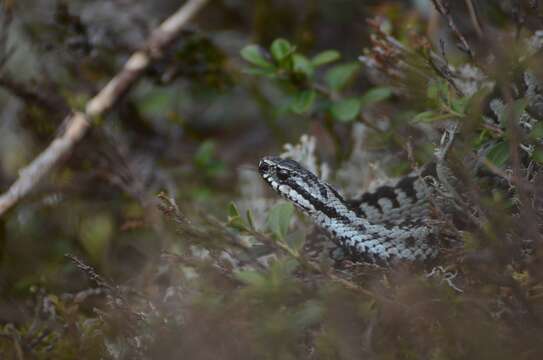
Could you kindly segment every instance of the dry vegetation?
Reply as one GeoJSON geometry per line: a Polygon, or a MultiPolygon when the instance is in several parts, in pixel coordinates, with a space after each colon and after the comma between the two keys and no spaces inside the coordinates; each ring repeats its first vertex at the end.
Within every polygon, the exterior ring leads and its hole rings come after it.
{"type": "Polygon", "coordinates": [[[0,359],[537,359],[543,356],[543,281],[542,262],[543,186],[543,4],[535,0],[328,1],[266,0],[245,1],[191,0],[181,5],[174,1],[125,1],[3,0],[0,15],[0,322],[0,359]],[[441,173],[433,220],[443,231],[441,256],[432,264],[402,265],[386,268],[346,261],[333,263],[327,252],[313,252],[329,240],[309,220],[266,190],[255,169],[260,156],[282,153],[296,159],[351,197],[391,177],[398,177],[433,160],[453,175],[441,173]]]}

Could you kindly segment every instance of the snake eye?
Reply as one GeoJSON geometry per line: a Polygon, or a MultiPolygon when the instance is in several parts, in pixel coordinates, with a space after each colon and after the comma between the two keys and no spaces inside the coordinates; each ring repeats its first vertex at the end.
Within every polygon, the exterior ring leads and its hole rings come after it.
{"type": "Polygon", "coordinates": [[[277,176],[279,180],[284,181],[286,181],[289,177],[289,172],[287,170],[283,169],[279,169],[277,172],[277,176]]]}
{"type": "Polygon", "coordinates": [[[263,174],[268,172],[269,170],[269,166],[266,162],[262,161],[261,161],[258,168],[260,173],[263,174]]]}

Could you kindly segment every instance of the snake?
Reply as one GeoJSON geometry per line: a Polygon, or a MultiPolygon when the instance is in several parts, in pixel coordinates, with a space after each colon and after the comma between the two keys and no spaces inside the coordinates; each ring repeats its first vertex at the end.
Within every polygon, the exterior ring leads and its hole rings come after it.
{"type": "Polygon", "coordinates": [[[435,173],[435,167],[431,163],[417,173],[410,174],[391,185],[384,185],[371,192],[367,192],[357,199],[345,199],[333,186],[322,180],[295,160],[268,155],[260,160],[258,170],[261,177],[278,194],[291,202],[318,225],[330,234],[334,242],[354,261],[388,265],[399,261],[416,262],[424,262],[435,258],[439,253],[438,230],[427,220],[430,210],[429,198],[433,190],[425,179],[435,173]]]}

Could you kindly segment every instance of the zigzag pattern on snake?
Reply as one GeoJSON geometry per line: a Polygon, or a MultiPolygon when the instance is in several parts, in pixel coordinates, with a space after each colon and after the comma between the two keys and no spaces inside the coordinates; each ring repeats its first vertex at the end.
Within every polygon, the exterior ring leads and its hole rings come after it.
{"type": "Polygon", "coordinates": [[[335,242],[354,260],[375,263],[388,264],[396,260],[423,261],[434,258],[439,250],[436,229],[425,221],[429,211],[429,197],[432,188],[422,179],[434,173],[434,166],[428,166],[419,174],[414,174],[404,177],[395,186],[382,186],[374,192],[364,194],[361,198],[354,200],[346,200],[329,184],[325,182],[293,160],[276,157],[264,157],[259,164],[259,172],[264,180],[279,194],[292,202],[332,236],[335,242]]]}

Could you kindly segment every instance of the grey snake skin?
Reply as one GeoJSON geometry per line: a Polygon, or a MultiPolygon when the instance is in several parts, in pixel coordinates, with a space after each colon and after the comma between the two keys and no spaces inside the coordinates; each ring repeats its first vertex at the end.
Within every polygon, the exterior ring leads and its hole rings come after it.
{"type": "Polygon", "coordinates": [[[436,257],[439,251],[436,229],[425,221],[429,214],[429,198],[432,188],[423,180],[427,176],[432,175],[436,168],[432,165],[427,166],[421,173],[408,175],[395,184],[380,187],[373,192],[366,193],[356,200],[346,200],[329,184],[321,180],[294,160],[277,157],[264,157],[259,164],[259,173],[272,189],[294,204],[330,234],[338,246],[352,259],[356,261],[383,264],[389,264],[398,260],[416,262],[422,262],[436,257]]]}

